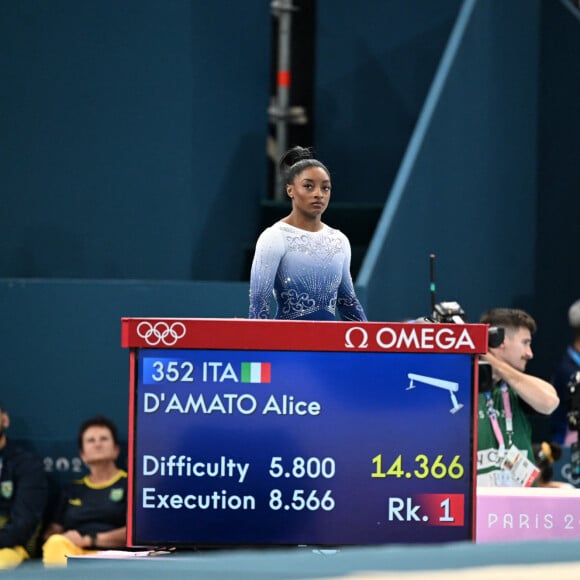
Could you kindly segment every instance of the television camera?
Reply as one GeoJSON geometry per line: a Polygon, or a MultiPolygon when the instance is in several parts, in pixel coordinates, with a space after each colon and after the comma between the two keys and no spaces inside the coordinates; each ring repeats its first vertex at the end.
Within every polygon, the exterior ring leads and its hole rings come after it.
{"type": "MultiPolygon", "coordinates": [[[[568,384],[568,408],[567,415],[568,427],[571,431],[575,431],[580,435],[580,370],[571,375],[568,384]]],[[[576,476],[580,475],[580,448],[577,440],[571,446],[571,456],[570,461],[572,474],[576,476]]]]}
{"type": "Polygon", "coordinates": [[[580,370],[571,375],[567,386],[569,398],[568,401],[568,409],[567,416],[568,426],[571,431],[580,432],[580,370]]]}
{"type": "MultiPolygon", "coordinates": [[[[430,319],[434,322],[445,323],[466,324],[467,318],[463,309],[457,302],[452,301],[438,303],[433,305],[433,311],[430,319]]],[[[486,361],[478,360],[478,377],[479,391],[483,392],[489,391],[493,388],[492,371],[491,365],[486,361]]],[[[505,336],[505,332],[504,328],[491,326],[488,331],[488,348],[496,348],[500,346],[503,341],[505,336]]]]}
{"type": "MultiPolygon", "coordinates": [[[[429,258],[430,264],[430,274],[431,316],[422,318],[423,321],[428,322],[464,324],[468,322],[465,312],[458,302],[454,301],[436,302],[435,293],[436,286],[435,283],[435,254],[430,254],[429,258]]],[[[486,361],[478,360],[478,383],[480,392],[486,392],[491,390],[493,386],[492,371],[491,365],[486,361]]],[[[488,334],[488,348],[496,348],[501,345],[505,337],[505,329],[498,327],[489,327],[488,334]]]]}

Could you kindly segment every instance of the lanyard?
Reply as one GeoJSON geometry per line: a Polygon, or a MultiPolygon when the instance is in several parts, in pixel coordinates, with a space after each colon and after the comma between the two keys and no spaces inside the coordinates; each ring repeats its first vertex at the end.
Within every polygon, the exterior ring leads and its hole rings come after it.
{"type": "Polygon", "coordinates": [[[511,405],[509,397],[508,386],[503,382],[501,387],[502,395],[502,400],[505,414],[506,428],[506,433],[508,437],[508,443],[510,447],[512,445],[513,427],[513,419],[511,405]]]}
{"type": "Polygon", "coordinates": [[[497,411],[494,406],[492,397],[490,392],[485,392],[487,410],[489,419],[494,433],[499,446],[499,451],[500,455],[503,455],[505,451],[505,445],[503,435],[500,428],[497,415],[497,411]]]}
{"type": "MultiPolygon", "coordinates": [[[[485,393],[488,416],[501,453],[505,450],[505,444],[503,435],[499,423],[497,410],[495,409],[491,393],[489,391],[485,393]]],[[[504,409],[506,425],[506,433],[508,437],[508,445],[512,446],[513,426],[513,418],[507,385],[504,382],[501,387],[502,395],[502,401],[504,409]]]]}

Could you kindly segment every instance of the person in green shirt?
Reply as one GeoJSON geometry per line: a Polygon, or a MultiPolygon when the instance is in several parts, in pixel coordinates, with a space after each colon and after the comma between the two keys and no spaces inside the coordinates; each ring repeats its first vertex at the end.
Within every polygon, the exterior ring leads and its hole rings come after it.
{"type": "Polygon", "coordinates": [[[535,321],[529,314],[521,310],[506,308],[494,308],[484,313],[479,321],[504,330],[504,340],[497,348],[492,348],[480,358],[492,366],[492,389],[478,394],[478,429],[477,486],[522,486],[531,485],[537,473],[534,463],[531,424],[521,404],[522,400],[537,412],[549,415],[558,407],[559,399],[554,387],[548,382],[525,372],[528,361],[533,358],[532,337],[537,328],[535,321]]]}

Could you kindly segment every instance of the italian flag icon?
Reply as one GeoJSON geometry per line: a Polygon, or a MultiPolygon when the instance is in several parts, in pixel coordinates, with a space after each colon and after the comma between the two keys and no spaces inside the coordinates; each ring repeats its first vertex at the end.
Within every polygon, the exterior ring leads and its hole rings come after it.
{"type": "Polygon", "coordinates": [[[241,383],[271,383],[271,363],[263,362],[243,362],[242,364],[241,383]]]}

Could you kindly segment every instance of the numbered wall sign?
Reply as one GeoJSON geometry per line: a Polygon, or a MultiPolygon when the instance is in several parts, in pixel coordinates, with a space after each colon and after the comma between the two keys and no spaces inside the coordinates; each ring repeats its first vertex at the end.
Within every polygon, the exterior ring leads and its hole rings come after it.
{"type": "Polygon", "coordinates": [[[487,325],[404,324],[129,318],[122,321],[122,345],[131,349],[129,472],[130,477],[129,538],[130,545],[308,545],[327,546],[456,541],[474,539],[474,424],[475,355],[487,351],[487,325]]]}

